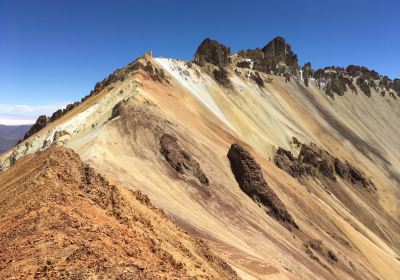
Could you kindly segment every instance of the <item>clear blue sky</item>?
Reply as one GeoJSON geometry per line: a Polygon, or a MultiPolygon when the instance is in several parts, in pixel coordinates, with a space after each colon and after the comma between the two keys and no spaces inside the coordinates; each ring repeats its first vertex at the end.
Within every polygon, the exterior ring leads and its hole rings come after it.
{"type": "Polygon", "coordinates": [[[16,105],[33,106],[31,114],[37,114],[43,108],[48,108],[79,99],[88,93],[96,83],[117,68],[125,65],[148,50],[152,50],[155,56],[160,56],[191,59],[196,48],[205,37],[211,37],[231,47],[233,51],[245,48],[262,47],[275,36],[281,35],[291,44],[301,63],[311,61],[314,67],[333,65],[346,66],[350,64],[364,65],[392,78],[400,77],[400,1],[341,1],[219,1],[215,0],[189,1],[155,1],[151,0],[141,1],[26,0],[0,0],[0,116],[7,106],[15,106],[7,112],[11,115],[16,105]]]}

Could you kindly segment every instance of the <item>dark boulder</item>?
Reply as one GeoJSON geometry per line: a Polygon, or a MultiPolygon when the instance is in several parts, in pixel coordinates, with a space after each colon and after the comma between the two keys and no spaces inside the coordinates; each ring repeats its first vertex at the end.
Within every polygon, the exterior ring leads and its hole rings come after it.
{"type": "Polygon", "coordinates": [[[230,161],[232,171],[242,191],[255,201],[260,203],[268,209],[268,214],[280,221],[298,228],[298,227],[282,202],[275,193],[268,185],[263,176],[261,168],[254,158],[243,147],[238,144],[232,144],[227,155],[230,161]]]}
{"type": "Polygon", "coordinates": [[[213,70],[213,74],[214,78],[217,82],[225,87],[227,87],[231,86],[231,81],[229,80],[228,73],[224,68],[220,67],[218,68],[213,70]]]}
{"type": "Polygon", "coordinates": [[[255,71],[253,74],[253,71],[250,75],[250,78],[256,82],[256,83],[259,87],[263,87],[264,85],[264,81],[260,75],[259,72],[255,71]]]}
{"type": "Polygon", "coordinates": [[[161,153],[172,168],[179,173],[185,175],[192,176],[198,179],[200,183],[206,186],[210,185],[208,179],[202,170],[199,163],[186,151],[181,148],[178,143],[176,138],[171,135],[167,134],[163,134],[160,138],[160,151],[161,153]]]}

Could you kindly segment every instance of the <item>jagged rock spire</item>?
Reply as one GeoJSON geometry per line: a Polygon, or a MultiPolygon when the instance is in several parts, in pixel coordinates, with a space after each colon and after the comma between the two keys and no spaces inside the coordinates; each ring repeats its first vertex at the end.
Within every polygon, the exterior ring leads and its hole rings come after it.
{"type": "Polygon", "coordinates": [[[194,62],[201,66],[206,62],[207,62],[220,67],[226,67],[230,62],[230,57],[231,52],[230,48],[225,46],[217,41],[207,38],[200,44],[194,56],[194,62]]]}

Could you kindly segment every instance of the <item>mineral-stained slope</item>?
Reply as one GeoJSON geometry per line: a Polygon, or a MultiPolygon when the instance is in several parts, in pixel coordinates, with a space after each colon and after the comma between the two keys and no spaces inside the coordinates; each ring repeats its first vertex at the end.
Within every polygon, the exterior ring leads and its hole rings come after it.
{"type": "Polygon", "coordinates": [[[60,115],[0,158],[1,164],[5,170],[25,155],[47,148],[53,143],[65,145],[77,152],[83,160],[129,189],[139,190],[149,196],[152,202],[186,230],[204,239],[243,279],[395,279],[400,273],[400,204],[400,99],[396,97],[397,84],[362,68],[352,67],[345,69],[329,68],[314,72],[309,64],[301,68],[291,47],[279,36],[264,48],[231,54],[229,49],[212,40],[205,40],[192,62],[145,56],[116,71],[97,85],[93,92],[78,105],[60,115]],[[257,178],[263,178],[270,191],[275,194],[299,229],[288,228],[272,215],[268,215],[264,207],[243,191],[236,178],[227,155],[230,148],[235,143],[243,147],[257,164],[257,178]],[[280,166],[276,166],[275,155],[281,155],[280,166]],[[342,164],[336,171],[335,158],[342,164]],[[366,84],[371,94],[365,94],[366,84]],[[300,143],[306,145],[302,153],[300,143]]]}
{"type": "Polygon", "coordinates": [[[205,243],[190,236],[170,221],[162,211],[152,206],[147,196],[138,191],[131,191],[117,184],[112,184],[88,165],[81,162],[79,156],[71,150],[61,147],[51,147],[45,151],[26,157],[0,176],[0,279],[200,279],[237,279],[236,275],[230,267],[212,253],[205,243]]]}

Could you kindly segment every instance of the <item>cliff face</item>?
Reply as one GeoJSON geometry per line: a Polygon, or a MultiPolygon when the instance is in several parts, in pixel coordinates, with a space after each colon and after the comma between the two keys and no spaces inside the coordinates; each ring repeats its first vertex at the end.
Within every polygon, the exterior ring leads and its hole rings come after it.
{"type": "Polygon", "coordinates": [[[139,190],[149,196],[151,201],[187,231],[204,239],[221,258],[225,260],[244,278],[268,279],[272,277],[284,279],[393,279],[400,273],[398,263],[400,248],[399,206],[400,162],[400,105],[390,81],[362,68],[312,70],[311,63],[304,66],[301,72],[291,48],[280,39],[265,48],[231,54],[227,47],[211,41],[201,47],[202,65],[173,59],[144,57],[117,71],[98,85],[93,93],[79,104],[29,137],[12,150],[1,156],[0,163],[5,171],[25,156],[50,147],[55,143],[72,148],[84,161],[114,180],[121,182],[125,189],[139,190]],[[252,180],[238,180],[227,154],[235,142],[249,153],[246,176],[252,180]],[[290,231],[286,225],[293,221],[300,229],[290,231]],[[370,95],[362,92],[365,82],[369,85],[370,95]],[[388,89],[383,97],[379,84],[388,89]],[[373,87],[366,79],[372,79],[377,86],[373,87]],[[364,81],[357,81],[363,75],[364,81]]]}

